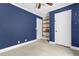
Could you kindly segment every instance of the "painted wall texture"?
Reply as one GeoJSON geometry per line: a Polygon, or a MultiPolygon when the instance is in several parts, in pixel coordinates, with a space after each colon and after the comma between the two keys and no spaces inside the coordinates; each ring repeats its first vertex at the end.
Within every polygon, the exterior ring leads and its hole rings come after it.
{"type": "Polygon", "coordinates": [[[18,41],[20,41],[20,43],[26,42],[25,41],[25,39],[28,41],[36,39],[36,29],[35,31],[36,25],[36,18],[38,17],[40,17],[29,12],[19,8],[15,6],[8,3],[0,3],[0,49],[4,48],[18,44],[18,41]]]}
{"type": "MultiPolygon", "coordinates": [[[[72,44],[71,42],[72,46],[79,47],[79,3],[75,3],[75,4],[70,5],[56,10],[52,11],[48,14],[50,14],[50,41],[56,42],[55,41],[55,34],[54,31],[55,33],[54,27],[55,25],[55,21],[54,17],[55,13],[62,12],[68,10],[72,10],[72,16],[71,19],[72,17],[71,22],[71,27],[72,25],[71,30],[72,34],[71,32],[72,36],[71,34],[72,38],[71,36],[72,39],[71,40],[72,44]]],[[[62,16],[61,15],[61,17],[62,17],[62,16]]]]}

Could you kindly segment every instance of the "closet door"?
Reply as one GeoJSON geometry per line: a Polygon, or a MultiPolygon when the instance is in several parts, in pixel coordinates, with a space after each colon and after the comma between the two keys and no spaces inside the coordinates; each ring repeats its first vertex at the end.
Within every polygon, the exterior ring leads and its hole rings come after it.
{"type": "Polygon", "coordinates": [[[36,27],[37,25],[36,29],[37,33],[37,39],[42,39],[42,19],[38,18],[37,18],[36,22],[37,21],[36,27]]]}
{"type": "Polygon", "coordinates": [[[67,47],[71,46],[71,10],[67,10],[67,11],[60,12],[55,14],[55,22],[56,20],[55,25],[55,40],[56,44],[64,45],[65,46],[69,46],[67,47]]]}

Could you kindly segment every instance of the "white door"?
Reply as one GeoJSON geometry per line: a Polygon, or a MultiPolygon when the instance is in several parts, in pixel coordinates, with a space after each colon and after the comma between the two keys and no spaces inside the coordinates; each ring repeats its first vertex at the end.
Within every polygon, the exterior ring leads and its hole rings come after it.
{"type": "Polygon", "coordinates": [[[37,29],[36,27],[37,33],[37,39],[41,39],[42,37],[42,19],[38,18],[37,19],[37,25],[36,23],[37,29]]]}
{"type": "Polygon", "coordinates": [[[55,40],[56,44],[58,44],[70,47],[71,45],[71,10],[68,10],[63,12],[57,13],[55,15],[55,22],[56,20],[55,25],[55,40]]]}

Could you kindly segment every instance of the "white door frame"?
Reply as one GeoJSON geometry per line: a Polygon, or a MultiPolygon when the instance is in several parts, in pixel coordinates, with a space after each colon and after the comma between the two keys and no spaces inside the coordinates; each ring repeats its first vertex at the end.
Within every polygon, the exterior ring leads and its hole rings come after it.
{"type": "MultiPolygon", "coordinates": [[[[70,36],[70,39],[69,42],[68,42],[69,44],[66,45],[66,44],[64,44],[65,42],[60,44],[60,45],[64,45],[68,47],[71,47],[71,19],[69,18],[70,20],[69,22],[70,22],[70,28],[69,28],[70,33],[69,33],[70,35],[69,35],[70,36]],[[70,43],[69,43],[70,42],[70,43]]],[[[66,13],[66,15],[67,15],[67,12],[68,12],[70,18],[71,17],[71,10],[66,10],[66,11],[60,12],[55,14],[55,18],[56,18],[56,15],[60,13],[64,14],[64,12],[66,13]],[[69,14],[70,13],[70,14],[69,14]]],[[[56,22],[55,22],[55,42],[57,44],[59,43],[57,42],[57,38],[56,38],[56,31],[58,31],[60,28],[56,28],[56,25],[57,25],[56,22]]],[[[64,19],[63,17],[65,15],[61,16],[61,14],[60,15],[58,18],[64,19]]],[[[55,19],[55,21],[57,20],[55,19]]],[[[68,17],[68,16],[67,16],[68,17]]],[[[66,19],[66,18],[65,18],[66,19]]],[[[68,19],[68,18],[67,18],[68,19]]],[[[58,35],[59,36],[59,35],[58,35]]]]}
{"type": "Polygon", "coordinates": [[[42,39],[42,19],[38,18],[36,18],[36,34],[37,32],[36,37],[38,39],[42,39]]]}

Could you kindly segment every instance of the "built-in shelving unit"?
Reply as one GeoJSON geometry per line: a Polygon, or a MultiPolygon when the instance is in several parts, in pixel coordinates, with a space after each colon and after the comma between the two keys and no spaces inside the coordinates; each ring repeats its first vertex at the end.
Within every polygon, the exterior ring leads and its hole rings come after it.
{"type": "Polygon", "coordinates": [[[49,16],[46,16],[44,20],[43,18],[43,37],[45,38],[49,38],[49,16]]]}

